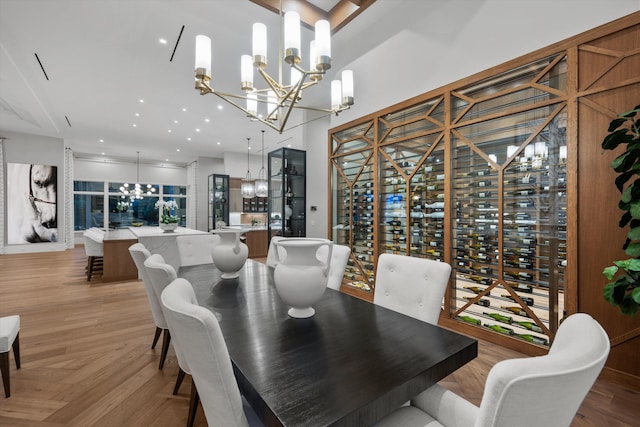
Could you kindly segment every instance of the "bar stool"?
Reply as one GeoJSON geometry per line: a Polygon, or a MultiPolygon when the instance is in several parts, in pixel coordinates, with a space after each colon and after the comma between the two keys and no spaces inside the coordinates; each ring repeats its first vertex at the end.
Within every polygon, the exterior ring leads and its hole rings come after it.
{"type": "Polygon", "coordinates": [[[14,356],[17,369],[20,369],[19,333],[20,325],[20,315],[11,315],[13,316],[0,317],[0,371],[2,376],[5,394],[6,398],[10,397],[9,359],[10,346],[13,348],[14,356]]]}

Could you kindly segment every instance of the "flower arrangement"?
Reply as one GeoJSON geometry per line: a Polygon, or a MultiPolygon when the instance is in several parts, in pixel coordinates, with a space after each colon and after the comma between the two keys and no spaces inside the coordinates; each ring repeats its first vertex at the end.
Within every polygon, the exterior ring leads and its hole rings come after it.
{"type": "Polygon", "coordinates": [[[178,209],[178,206],[175,200],[171,200],[165,201],[161,199],[155,203],[155,208],[161,211],[160,219],[160,223],[169,224],[178,223],[179,219],[177,215],[174,214],[176,209],[178,209]]]}
{"type": "Polygon", "coordinates": [[[116,208],[118,212],[127,212],[130,206],[129,202],[125,201],[119,201],[117,204],[116,208]]]}

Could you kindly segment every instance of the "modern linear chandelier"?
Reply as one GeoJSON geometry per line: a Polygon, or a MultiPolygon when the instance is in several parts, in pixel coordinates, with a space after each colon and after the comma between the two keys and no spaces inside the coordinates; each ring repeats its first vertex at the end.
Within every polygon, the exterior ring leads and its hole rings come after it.
{"type": "Polygon", "coordinates": [[[211,39],[204,35],[196,35],[196,78],[195,87],[201,95],[213,94],[242,111],[253,121],[258,121],[281,133],[321,117],[317,117],[287,127],[287,123],[294,109],[307,110],[337,115],[354,104],[354,90],[353,73],[350,69],[342,71],[342,80],[332,80],[331,85],[331,108],[320,108],[300,105],[302,91],[318,84],[331,66],[331,50],[330,23],[325,20],[318,20],[315,25],[315,39],[310,43],[309,56],[309,70],[305,70],[301,65],[300,30],[300,15],[294,11],[288,11],[283,15],[281,0],[280,5],[280,36],[279,55],[291,68],[291,79],[289,84],[284,84],[282,77],[282,61],[278,63],[278,79],[273,78],[266,72],[267,62],[267,27],[261,23],[253,23],[253,56],[241,55],[241,89],[245,95],[236,95],[215,90],[211,84],[211,39]],[[266,88],[259,89],[254,88],[254,67],[266,83],[266,88]],[[246,107],[240,105],[241,100],[246,100],[246,107]],[[258,112],[259,104],[264,114],[258,112]]]}
{"type": "Polygon", "coordinates": [[[151,184],[147,184],[144,190],[139,182],[139,151],[137,151],[137,159],[136,163],[137,169],[137,178],[136,182],[131,189],[128,183],[124,183],[119,189],[121,192],[121,198],[129,197],[131,202],[137,199],[143,199],[145,194],[147,195],[151,195],[155,192],[155,188],[151,184]]]}

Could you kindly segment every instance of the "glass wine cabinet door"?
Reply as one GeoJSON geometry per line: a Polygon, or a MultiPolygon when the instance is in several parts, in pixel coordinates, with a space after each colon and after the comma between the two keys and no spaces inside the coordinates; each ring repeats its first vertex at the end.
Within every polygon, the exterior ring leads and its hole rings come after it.
{"type": "Polygon", "coordinates": [[[449,290],[443,306],[447,317],[526,342],[546,346],[552,341],[564,311],[564,298],[567,234],[566,57],[557,54],[444,94],[440,97],[387,113],[370,121],[332,134],[332,238],[337,243],[350,245],[353,252],[344,281],[375,293],[374,271],[380,253],[389,253],[450,262],[453,269],[449,290]]]}
{"type": "Polygon", "coordinates": [[[229,224],[229,175],[211,174],[208,178],[208,189],[209,205],[208,228],[209,231],[219,227],[215,226],[222,221],[225,225],[229,224]]]}
{"type": "Polygon", "coordinates": [[[268,236],[306,237],[306,151],[288,148],[282,148],[268,153],[269,196],[268,201],[268,236]]]}

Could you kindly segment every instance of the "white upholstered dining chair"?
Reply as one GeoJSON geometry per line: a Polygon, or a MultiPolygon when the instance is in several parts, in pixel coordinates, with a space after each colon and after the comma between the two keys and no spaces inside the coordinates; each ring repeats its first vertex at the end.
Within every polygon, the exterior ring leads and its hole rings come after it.
{"type": "MultiPolygon", "coordinates": [[[[169,284],[177,278],[175,270],[171,265],[167,264],[162,256],[158,254],[153,254],[143,263],[156,296],[166,319],[166,311],[160,300],[162,292],[169,284]]],[[[178,360],[179,370],[175,386],[174,385],[173,395],[177,395],[181,384],[186,374],[190,374],[186,359],[183,354],[180,347],[174,342],[173,346],[178,360]]],[[[171,337],[170,332],[168,337],[171,337]]]]}
{"type": "Polygon", "coordinates": [[[214,246],[220,242],[220,237],[213,234],[195,234],[191,235],[185,235],[177,236],[176,240],[180,261],[180,267],[213,263],[212,252],[214,246]]]}
{"type": "Polygon", "coordinates": [[[91,228],[84,231],[83,236],[83,241],[86,257],[87,255],[87,264],[85,270],[87,281],[90,281],[93,275],[97,272],[103,273],[103,261],[104,253],[103,244],[104,232],[96,228],[91,228]]]}
{"type": "Polygon", "coordinates": [[[273,244],[274,241],[276,241],[286,238],[281,236],[273,236],[270,241],[266,261],[266,265],[273,268],[277,265],[277,260],[275,250],[279,251],[278,255],[281,260],[286,256],[286,250],[273,244]]]}
{"type": "Polygon", "coordinates": [[[152,255],[142,243],[136,243],[129,247],[129,251],[137,268],[139,275],[142,278],[156,328],[153,342],[151,348],[154,349],[161,334],[163,335],[163,342],[159,364],[159,369],[163,368],[170,342],[170,333],[164,316],[159,298],[154,290],[153,285],[148,275],[144,263],[152,255]]]}
{"type": "MultiPolygon", "coordinates": [[[[345,270],[351,251],[350,247],[343,245],[334,244],[333,246],[328,277],[327,287],[336,290],[340,290],[344,275],[345,270]]],[[[327,257],[328,246],[325,245],[319,248],[317,253],[317,257],[324,262],[327,257]]]]}
{"type": "Polygon", "coordinates": [[[210,310],[198,305],[191,285],[186,279],[178,278],[168,285],[162,293],[161,299],[172,334],[178,346],[183,349],[182,353],[191,371],[195,396],[195,401],[201,400],[208,425],[235,426],[262,425],[251,409],[243,400],[236,381],[227,347],[216,317],[210,310]]]}
{"type": "Polygon", "coordinates": [[[448,283],[452,267],[447,263],[427,259],[391,254],[381,254],[378,259],[376,274],[376,287],[374,295],[374,304],[399,312],[431,324],[437,324],[445,291],[448,283]]]}
{"type": "Polygon", "coordinates": [[[9,316],[0,317],[0,371],[2,378],[5,395],[6,398],[10,397],[10,372],[9,353],[12,348],[13,350],[16,369],[20,369],[21,365],[20,356],[19,333],[20,329],[20,315],[11,315],[9,316]]]}
{"type": "Polygon", "coordinates": [[[380,422],[379,427],[393,426],[496,427],[531,427],[548,426],[559,427],[570,426],[577,411],[604,366],[610,350],[609,338],[598,322],[586,313],[577,313],[568,317],[560,326],[548,354],[543,356],[505,360],[498,363],[491,369],[487,378],[481,403],[478,407],[452,392],[437,384],[431,387],[411,400],[411,406],[399,408],[380,422]]]}

